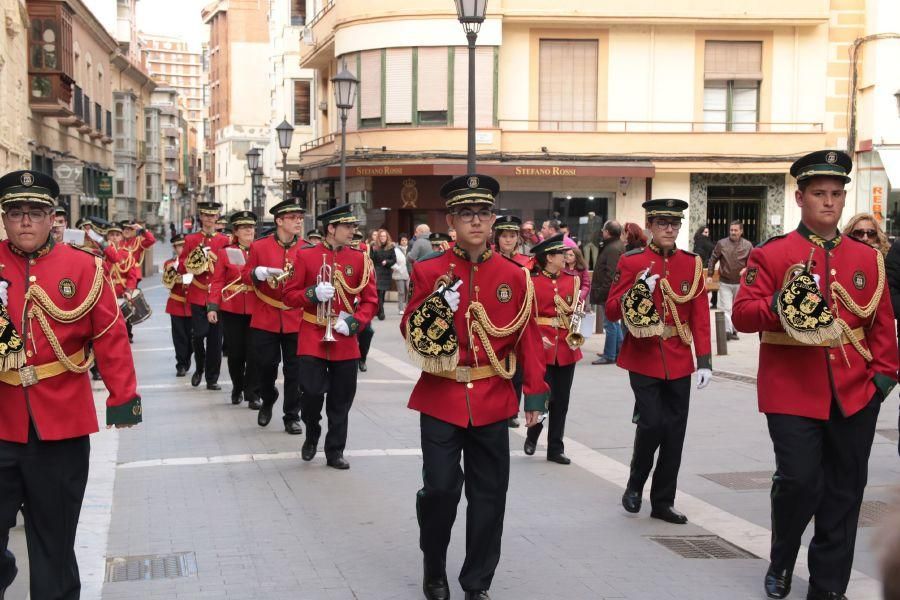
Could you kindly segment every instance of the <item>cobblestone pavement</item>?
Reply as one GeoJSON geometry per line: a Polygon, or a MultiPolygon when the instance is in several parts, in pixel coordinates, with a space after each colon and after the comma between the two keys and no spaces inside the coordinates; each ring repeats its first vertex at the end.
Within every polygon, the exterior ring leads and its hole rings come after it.
{"type": "MultiPolygon", "coordinates": [[[[421,599],[421,566],[414,502],[421,478],[417,415],[405,407],[416,372],[406,362],[394,304],[387,307],[388,319],[375,322],[376,334],[368,372],[359,375],[359,389],[351,417],[348,457],[353,467],[344,473],[326,467],[321,453],[311,464],[298,459],[302,437],[286,435],[276,417],[266,429],[257,426],[254,411],[230,405],[226,368],[222,392],[210,392],[175,377],[167,317],[163,311],[165,292],[156,276],[143,285],[155,311],[152,319],[136,328],[134,349],[146,418],[139,428],[118,433],[105,430],[93,437],[92,474],[77,541],[85,598],[298,599],[421,599]],[[185,577],[106,583],[106,558],[174,554],[193,553],[197,573],[185,577]]],[[[563,597],[571,600],[688,598],[693,600],[760,599],[765,559],[684,559],[650,537],[718,535],[751,554],[766,558],[769,532],[768,480],[774,463],[763,417],[757,413],[754,385],[718,375],[706,390],[695,391],[676,503],[691,519],[690,525],[676,526],[649,519],[647,509],[632,517],[619,506],[635,427],[630,422],[633,400],[625,372],[613,366],[590,366],[603,337],[591,338],[577,370],[567,431],[570,466],[562,466],[522,454],[523,429],[511,430],[512,469],[502,558],[491,593],[496,600],[525,600],[563,597]],[[746,474],[744,489],[733,489],[716,482],[740,479],[730,474],[746,474]]],[[[871,460],[867,501],[889,502],[900,472],[896,443],[896,395],[884,404],[871,460]]],[[[879,599],[872,526],[860,528],[853,581],[848,594],[852,600],[879,599]]],[[[730,344],[728,357],[713,357],[717,371],[755,376],[755,345],[751,335],[730,344]]],[[[462,563],[465,531],[464,500],[449,552],[448,569],[455,599],[463,596],[454,579],[462,563]]],[[[27,567],[22,528],[13,531],[12,546],[23,566],[27,567]]],[[[6,598],[26,598],[26,567],[6,598]]],[[[805,597],[804,563],[798,566],[793,597],[805,597]]]]}

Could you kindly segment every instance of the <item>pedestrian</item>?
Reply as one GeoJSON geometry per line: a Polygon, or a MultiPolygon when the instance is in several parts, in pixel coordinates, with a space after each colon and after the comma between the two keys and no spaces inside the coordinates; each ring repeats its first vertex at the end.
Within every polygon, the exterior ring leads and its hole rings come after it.
{"type": "Polygon", "coordinates": [[[175,223],[170,221],[169,224],[170,239],[170,243],[174,243],[174,238],[175,240],[177,233],[175,223]]]}
{"type": "Polygon", "coordinates": [[[874,247],[886,257],[891,247],[887,237],[874,215],[867,213],[858,213],[852,217],[845,225],[841,233],[874,247]]]}
{"type": "Polygon", "coordinates": [[[323,243],[300,251],[293,275],[285,291],[285,303],[302,308],[303,314],[296,352],[299,356],[303,420],[307,428],[306,438],[301,449],[301,458],[308,462],[315,457],[321,430],[322,411],[325,406],[328,424],[324,448],[327,466],[341,470],[349,469],[350,465],[343,455],[347,440],[350,411],[356,392],[360,346],[356,335],[371,322],[377,310],[378,300],[372,264],[365,252],[349,247],[358,223],[349,205],[340,205],[319,215],[325,237],[323,243]],[[329,267],[330,277],[324,277],[323,266],[329,267]],[[326,340],[326,330],[332,334],[333,341],[326,340]]]}
{"type": "Polygon", "coordinates": [[[743,224],[736,220],[729,225],[729,236],[718,241],[715,246],[708,263],[707,274],[707,285],[711,284],[717,262],[719,266],[719,302],[725,318],[726,334],[726,340],[738,340],[739,338],[732,322],[732,308],[734,300],[740,287],[741,273],[746,268],[749,255],[754,246],[743,237],[743,224]]]}
{"type": "Polygon", "coordinates": [[[184,276],[178,273],[178,259],[184,244],[184,237],[177,233],[172,239],[172,246],[174,257],[164,262],[162,280],[165,287],[170,290],[166,306],[166,313],[170,315],[170,324],[176,363],[176,377],[184,377],[190,368],[192,352],[191,336],[191,310],[190,305],[187,301],[187,286],[184,282],[184,276]]]}
{"type": "MultiPolygon", "coordinates": [[[[534,287],[534,319],[540,329],[545,367],[545,379],[550,389],[548,434],[547,441],[547,460],[562,465],[568,465],[572,461],[565,455],[563,439],[576,363],[583,357],[578,344],[569,339],[571,323],[580,295],[581,286],[579,274],[565,267],[566,254],[572,251],[564,243],[564,234],[560,233],[535,246],[532,250],[535,261],[531,274],[534,287]]],[[[543,426],[542,421],[528,427],[524,448],[525,455],[533,455],[543,426]]]]}
{"type": "Polygon", "coordinates": [[[516,358],[524,363],[526,424],[534,426],[547,401],[540,333],[532,315],[534,298],[529,275],[519,266],[492,252],[489,246],[491,228],[495,219],[492,208],[500,186],[490,177],[474,174],[453,179],[440,189],[448,210],[447,224],[457,230],[457,245],[421,260],[412,274],[412,298],[400,326],[410,351],[423,371],[410,397],[409,407],[420,412],[423,486],[416,495],[416,512],[420,530],[419,541],[424,557],[423,592],[428,600],[447,599],[450,593],[446,573],[446,555],[461,493],[464,487],[467,499],[466,556],[459,578],[466,600],[489,600],[488,592],[499,560],[510,465],[508,418],[516,414],[517,404],[511,382],[516,358]],[[440,342],[428,342],[441,330],[440,342]],[[452,322],[455,338],[447,329],[452,322]]]}
{"type": "Polygon", "coordinates": [[[419,224],[415,230],[415,240],[411,248],[407,254],[408,266],[411,274],[414,267],[415,263],[422,258],[432,252],[432,248],[429,240],[430,230],[428,224],[419,224]]]}
{"type": "Polygon", "coordinates": [[[269,425],[278,395],[276,384],[279,362],[284,376],[283,423],[285,432],[291,435],[302,434],[301,420],[300,377],[297,349],[302,311],[297,304],[286,300],[286,283],[295,271],[302,245],[304,207],[290,199],[281,202],[269,209],[276,227],[274,232],[257,240],[251,245],[244,274],[244,283],[252,286],[257,299],[250,322],[251,354],[256,376],[254,383],[260,399],[256,423],[263,428],[269,425]]]}
{"type": "Polygon", "coordinates": [[[561,222],[555,219],[551,219],[543,221],[540,233],[541,239],[544,240],[548,239],[560,233],[561,222]]]}
{"type": "MultiPolygon", "coordinates": [[[[697,229],[693,238],[693,244],[692,251],[702,258],[703,265],[708,265],[714,248],[715,244],[710,237],[709,226],[703,225],[697,229]]],[[[711,294],[710,306],[714,309],[717,305],[717,301],[718,291],[707,281],[707,287],[711,294]]],[[[719,284],[715,283],[716,287],[719,284]]]]}
{"type": "Polygon", "coordinates": [[[606,222],[601,230],[602,242],[592,275],[590,295],[590,302],[597,307],[598,316],[602,319],[605,337],[603,353],[591,363],[595,365],[604,365],[615,364],[624,340],[624,331],[620,320],[610,320],[606,315],[605,306],[620,257],[624,254],[624,244],[621,239],[622,233],[622,227],[618,222],[611,220],[606,222]]]}
{"type": "Polygon", "coordinates": [[[407,265],[408,240],[406,236],[400,236],[400,243],[395,246],[395,263],[391,266],[392,278],[396,287],[398,299],[398,314],[402,315],[405,309],[408,299],[409,289],[409,273],[407,265]]]}
{"type": "Polygon", "coordinates": [[[564,261],[564,268],[575,273],[579,277],[580,283],[579,299],[587,300],[590,291],[591,281],[591,273],[581,251],[578,247],[572,247],[567,244],[565,236],[563,239],[567,249],[563,255],[564,261]]]}
{"type": "Polygon", "coordinates": [[[229,237],[215,230],[221,204],[214,202],[202,202],[197,205],[202,230],[185,236],[185,243],[178,261],[178,272],[184,274],[188,273],[192,275],[187,297],[192,313],[192,342],[195,359],[197,366],[191,380],[191,386],[198,387],[205,376],[208,390],[220,390],[218,379],[220,373],[222,356],[222,337],[221,328],[218,323],[209,323],[206,313],[206,307],[210,284],[214,270],[214,259],[209,258],[229,243],[229,237]]]}
{"type": "Polygon", "coordinates": [[[10,529],[16,526],[17,512],[23,510],[31,599],[78,599],[81,586],[74,543],[90,465],[90,434],[98,432],[97,412],[88,373],[96,358],[109,394],[106,403],[106,427],[130,427],[142,421],[142,404],[137,389],[133,360],[120,312],[98,256],[67,244],[57,244],[52,240],[53,212],[60,191],[55,179],[38,171],[13,171],[0,178],[0,207],[7,239],[0,243],[0,311],[5,325],[0,333],[0,488],[0,599],[17,576],[16,558],[8,548],[10,529]]]}
{"type": "Polygon", "coordinates": [[[814,534],[808,546],[809,600],[842,600],[850,579],[859,514],[867,479],[867,468],[880,406],[897,382],[898,352],[889,295],[883,293],[886,278],[881,253],[866,244],[840,234],[838,228],[853,160],[843,151],[818,151],[796,160],[789,171],[798,183],[794,198],[800,209],[800,224],[795,231],[774,237],[752,251],[733,312],[735,326],[744,333],[760,333],[758,387],[759,411],[765,414],[777,464],[770,495],[772,529],[770,563],[763,582],[769,598],[783,598],[791,592],[792,574],[804,531],[814,517],[814,534]]]}
{"type": "Polygon", "coordinates": [[[522,223],[520,232],[521,242],[521,247],[518,252],[525,255],[530,255],[532,247],[542,241],[539,235],[535,231],[535,225],[534,221],[528,220],[522,223]]]}
{"type": "Polygon", "coordinates": [[[369,249],[369,256],[375,267],[376,284],[378,297],[378,305],[377,318],[382,321],[385,317],[384,308],[385,296],[390,289],[393,279],[392,267],[396,264],[397,259],[394,244],[389,233],[384,228],[374,231],[374,240],[369,249]]]}
{"type": "Polygon", "coordinates": [[[709,309],[699,256],[676,248],[675,243],[688,202],[677,199],[657,199],[644,202],[651,239],[647,247],[626,253],[620,258],[606,305],[607,318],[623,321],[627,331],[617,364],[628,371],[635,402],[633,421],[637,426],[628,482],[622,500],[624,509],[632,514],[640,511],[644,486],[654,464],[654,454],[659,450],[650,493],[651,517],[677,524],[687,523],[687,517],[675,509],[674,505],[689,408],[691,376],[695,369],[691,348],[693,344],[697,367],[697,389],[704,389],[711,380],[711,353],[709,309]]]}
{"type": "Polygon", "coordinates": [[[207,316],[210,323],[221,323],[224,345],[228,348],[227,365],[232,384],[231,403],[238,406],[244,399],[253,404],[259,403],[256,393],[255,375],[257,368],[251,358],[251,319],[258,306],[252,285],[246,284],[249,252],[255,236],[257,216],[251,211],[237,211],[228,220],[233,233],[233,242],[217,252],[216,268],[211,282],[207,308],[207,316]]]}
{"type": "Polygon", "coordinates": [[[630,252],[633,250],[644,248],[647,246],[648,240],[647,236],[644,230],[640,225],[631,222],[627,222],[624,227],[625,235],[625,252],[630,252]]]}

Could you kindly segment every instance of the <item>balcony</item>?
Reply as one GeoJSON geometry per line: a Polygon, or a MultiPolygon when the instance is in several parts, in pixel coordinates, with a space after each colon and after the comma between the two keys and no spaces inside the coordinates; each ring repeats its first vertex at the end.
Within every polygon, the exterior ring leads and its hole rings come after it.
{"type": "Polygon", "coordinates": [[[53,2],[46,0],[31,0],[26,4],[30,22],[27,50],[28,70],[28,98],[31,111],[37,115],[66,118],[72,115],[70,105],[74,80],[73,42],[72,31],[72,10],[65,2],[53,2]]]}
{"type": "Polygon", "coordinates": [[[92,107],[90,98],[86,93],[83,98],[82,125],[78,127],[79,133],[86,134],[90,133],[92,131],[91,120],[91,113],[92,107]]]}
{"type": "Polygon", "coordinates": [[[300,54],[300,66],[304,68],[317,68],[322,69],[327,68],[334,56],[334,33],[337,15],[334,0],[329,0],[321,10],[307,23],[301,39],[300,54]]]}
{"type": "Polygon", "coordinates": [[[83,93],[80,87],[75,85],[66,113],[63,117],[58,119],[60,124],[67,127],[80,127],[84,125],[83,114],[84,113],[83,106],[84,102],[83,93]]]}

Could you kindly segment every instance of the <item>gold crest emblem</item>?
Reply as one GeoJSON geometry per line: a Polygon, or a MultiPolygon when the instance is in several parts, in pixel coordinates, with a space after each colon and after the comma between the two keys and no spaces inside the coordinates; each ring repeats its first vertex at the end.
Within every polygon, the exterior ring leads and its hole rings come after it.
{"type": "Polygon", "coordinates": [[[687,294],[687,293],[690,289],[690,285],[688,281],[684,280],[685,281],[682,281],[680,285],[680,289],[682,294],[687,294]]]}
{"type": "Polygon", "coordinates": [[[745,277],[745,284],[749,286],[753,284],[757,277],[758,273],[758,268],[754,267],[747,270],[745,277]]]}
{"type": "Polygon", "coordinates": [[[30,173],[26,172],[21,175],[20,180],[21,184],[26,187],[31,187],[34,183],[34,176],[30,173]]]}
{"type": "Polygon", "coordinates": [[[347,276],[352,276],[354,271],[352,265],[347,265],[344,267],[344,271],[347,276]]]}
{"type": "Polygon", "coordinates": [[[472,176],[468,178],[467,183],[468,187],[473,189],[479,187],[479,178],[476,176],[472,176]]]}
{"type": "Polygon", "coordinates": [[[504,283],[497,287],[497,293],[496,291],[498,301],[502,303],[507,303],[511,301],[512,297],[512,292],[511,287],[507,284],[504,283]]]}
{"type": "Polygon", "coordinates": [[[832,151],[833,152],[828,152],[825,159],[828,164],[832,164],[836,163],[837,159],[837,153],[832,151]]]}
{"type": "Polygon", "coordinates": [[[65,278],[59,282],[58,288],[62,296],[67,299],[70,299],[74,297],[76,293],[76,287],[74,282],[70,278],[65,278]]]}
{"type": "Polygon", "coordinates": [[[418,192],[416,185],[416,180],[411,178],[407,178],[402,183],[403,186],[400,195],[402,203],[402,208],[417,208],[418,192]]]}
{"type": "Polygon", "coordinates": [[[674,200],[670,199],[666,201],[666,206],[670,208],[674,206],[674,200]]]}
{"type": "Polygon", "coordinates": [[[859,270],[854,273],[853,279],[853,283],[857,290],[861,290],[865,288],[866,282],[866,275],[861,271],[859,270]]]}

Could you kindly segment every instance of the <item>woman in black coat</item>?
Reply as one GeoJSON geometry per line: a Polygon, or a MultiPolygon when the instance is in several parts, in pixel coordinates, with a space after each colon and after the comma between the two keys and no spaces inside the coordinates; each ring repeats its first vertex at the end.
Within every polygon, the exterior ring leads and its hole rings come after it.
{"type": "Polygon", "coordinates": [[[379,320],[384,320],[385,316],[384,309],[384,303],[386,292],[390,289],[392,282],[392,268],[396,262],[395,246],[388,232],[384,229],[378,229],[375,243],[368,249],[375,268],[377,290],[379,303],[377,316],[379,320]]]}
{"type": "MultiPolygon", "coordinates": [[[[715,242],[711,241],[709,229],[707,225],[701,225],[695,233],[693,240],[693,246],[692,251],[696,254],[701,257],[704,270],[708,267],[710,259],[715,247],[715,242]]],[[[717,302],[717,291],[712,291],[710,304],[711,308],[716,308],[717,302]]]]}

